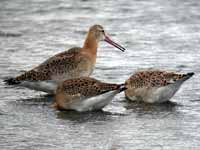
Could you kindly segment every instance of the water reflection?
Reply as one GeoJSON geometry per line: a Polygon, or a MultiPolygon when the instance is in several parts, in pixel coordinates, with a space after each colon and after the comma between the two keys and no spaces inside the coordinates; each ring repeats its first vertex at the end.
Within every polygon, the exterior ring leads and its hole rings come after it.
{"type": "Polygon", "coordinates": [[[20,99],[16,100],[15,104],[16,102],[16,104],[25,105],[31,105],[29,106],[34,105],[38,105],[49,106],[55,101],[54,96],[55,95],[45,94],[43,95],[42,95],[38,97],[34,98],[20,99]]]}
{"type": "Polygon", "coordinates": [[[124,105],[125,108],[131,113],[137,114],[135,115],[138,117],[147,116],[147,115],[151,117],[152,118],[159,118],[166,117],[166,116],[171,114],[172,115],[177,115],[179,113],[178,111],[182,105],[175,102],[170,101],[160,104],[149,104],[142,102],[133,102],[127,101],[124,105]]]}
{"type": "Polygon", "coordinates": [[[60,119],[68,120],[72,121],[76,123],[92,122],[101,121],[108,121],[112,120],[112,114],[108,112],[102,111],[104,110],[89,112],[81,112],[71,111],[67,110],[69,111],[57,111],[57,118],[60,119]]]}

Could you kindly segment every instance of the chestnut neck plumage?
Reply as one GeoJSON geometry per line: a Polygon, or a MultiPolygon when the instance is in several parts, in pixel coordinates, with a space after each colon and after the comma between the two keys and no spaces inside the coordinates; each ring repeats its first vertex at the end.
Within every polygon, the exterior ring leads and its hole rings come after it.
{"type": "Polygon", "coordinates": [[[82,50],[87,53],[93,55],[93,57],[96,57],[97,52],[98,44],[97,40],[95,39],[93,34],[90,32],[87,34],[87,36],[83,46],[82,50]]]}

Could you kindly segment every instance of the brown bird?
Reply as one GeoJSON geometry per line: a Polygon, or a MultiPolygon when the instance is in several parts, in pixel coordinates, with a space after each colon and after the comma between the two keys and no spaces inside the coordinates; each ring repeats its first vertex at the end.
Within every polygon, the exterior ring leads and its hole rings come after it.
{"type": "Polygon", "coordinates": [[[55,90],[59,82],[67,79],[76,78],[84,76],[90,76],[95,66],[96,62],[98,43],[101,41],[105,41],[114,46],[122,51],[126,50],[124,48],[118,44],[112,41],[105,32],[102,26],[100,25],[93,25],[89,30],[86,37],[84,44],[82,48],[78,47],[76,47],[72,48],[67,51],[62,52],[48,59],[36,67],[14,78],[12,78],[5,80],[6,83],[10,85],[18,85],[45,92],[50,93],[54,93],[55,90]]]}
{"type": "Polygon", "coordinates": [[[160,103],[168,101],[178,90],[184,81],[188,80],[188,79],[194,75],[194,73],[193,72],[185,74],[164,71],[158,70],[147,70],[145,71],[141,71],[137,72],[130,77],[125,83],[125,87],[128,89],[125,91],[125,95],[129,100],[136,101],[143,101],[149,103],[160,103]]]}
{"type": "Polygon", "coordinates": [[[64,82],[60,83],[56,91],[56,95],[55,97],[56,101],[52,106],[58,109],[73,110],[75,110],[81,112],[86,111],[97,110],[101,109],[107,105],[108,105],[114,96],[124,90],[125,90],[124,84],[116,84],[104,83],[100,81],[93,78],[87,77],[80,77],[82,78],[70,79],[64,81],[64,82]]]}

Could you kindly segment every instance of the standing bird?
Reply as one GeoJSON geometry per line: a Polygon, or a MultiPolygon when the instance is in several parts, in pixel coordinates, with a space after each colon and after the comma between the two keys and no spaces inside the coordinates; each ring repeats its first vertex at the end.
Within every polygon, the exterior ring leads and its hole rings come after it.
{"type": "Polygon", "coordinates": [[[93,78],[87,77],[83,77],[79,78],[71,79],[66,80],[58,85],[58,87],[56,91],[56,95],[55,97],[56,101],[52,106],[55,108],[60,109],[71,110],[75,110],[79,112],[97,110],[99,110],[109,104],[109,103],[115,95],[125,90],[124,84],[114,84],[104,83],[93,78]]]}
{"type": "Polygon", "coordinates": [[[125,92],[125,96],[130,100],[134,101],[138,100],[139,101],[143,101],[149,103],[160,103],[168,101],[178,90],[184,81],[188,80],[188,79],[194,75],[194,73],[181,74],[179,73],[162,71],[158,70],[147,70],[145,71],[141,71],[137,72],[130,77],[125,83],[125,87],[128,89],[125,92]]]}
{"type": "Polygon", "coordinates": [[[118,44],[112,41],[105,32],[102,26],[100,25],[93,25],[89,30],[86,37],[84,44],[82,48],[78,47],[76,47],[72,48],[67,51],[62,52],[48,59],[41,64],[34,68],[14,78],[12,78],[5,80],[6,83],[10,85],[18,85],[26,87],[32,89],[49,93],[54,93],[55,90],[59,82],[67,79],[76,78],[84,76],[90,76],[95,66],[96,62],[98,43],[101,41],[105,41],[114,46],[122,51],[126,50],[124,48],[118,44]]]}

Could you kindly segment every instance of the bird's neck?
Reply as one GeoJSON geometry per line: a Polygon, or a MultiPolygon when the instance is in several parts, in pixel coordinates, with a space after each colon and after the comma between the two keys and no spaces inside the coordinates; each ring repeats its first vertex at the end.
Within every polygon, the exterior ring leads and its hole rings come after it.
{"type": "Polygon", "coordinates": [[[98,44],[97,40],[90,34],[92,33],[88,33],[88,34],[84,43],[83,48],[82,50],[86,53],[90,54],[96,57],[97,52],[98,44]]]}

